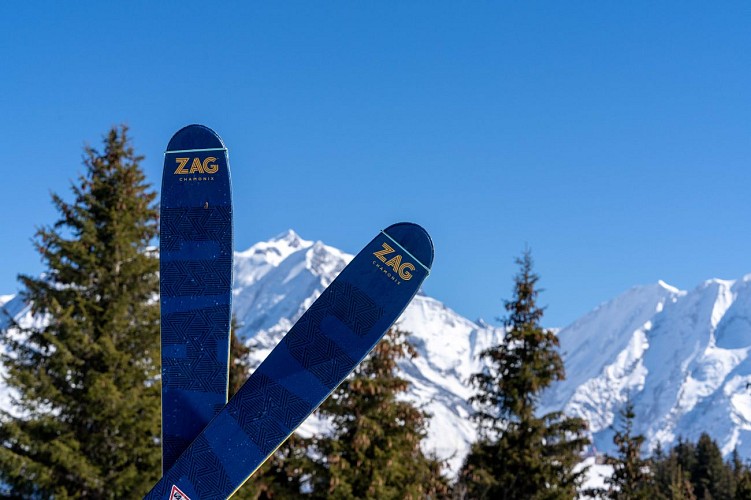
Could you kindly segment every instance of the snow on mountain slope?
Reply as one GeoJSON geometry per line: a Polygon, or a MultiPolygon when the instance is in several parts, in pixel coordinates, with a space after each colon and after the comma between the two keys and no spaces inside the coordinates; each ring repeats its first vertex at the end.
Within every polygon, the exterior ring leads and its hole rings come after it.
{"type": "MultiPolygon", "coordinates": [[[[6,329],[9,325],[9,318],[13,318],[23,327],[28,327],[43,322],[45,319],[33,317],[28,306],[20,295],[4,295],[0,304],[0,331],[7,332],[6,335],[17,335],[17,331],[6,329]]],[[[18,411],[13,406],[11,401],[17,397],[16,391],[12,389],[4,383],[4,379],[6,372],[5,367],[0,364],[0,408],[13,414],[18,416],[18,411]]]]}
{"type": "MultiPolygon", "coordinates": [[[[542,398],[541,412],[563,409],[588,420],[595,445],[599,450],[612,450],[612,423],[628,398],[636,403],[637,431],[646,434],[649,448],[659,441],[667,446],[680,436],[694,439],[708,429],[727,453],[738,445],[744,456],[751,456],[751,439],[745,436],[751,427],[751,393],[744,384],[751,383],[751,275],[738,281],[709,280],[690,292],[681,291],[663,282],[632,288],[559,332],[568,379],[552,387],[542,398]]],[[[472,411],[465,401],[473,392],[467,382],[471,374],[482,368],[477,358],[481,350],[500,340],[501,330],[467,320],[436,300],[419,293],[396,324],[410,333],[420,356],[400,364],[403,376],[411,382],[409,397],[432,414],[425,449],[450,458],[451,470],[456,471],[477,432],[468,418],[472,411]]],[[[282,260],[259,262],[264,273],[247,280],[237,266],[236,310],[243,327],[240,332],[253,348],[255,362],[259,363],[351,257],[323,244],[300,241],[282,260]]],[[[300,238],[290,232],[261,245],[271,255],[278,255],[272,249],[279,245],[281,253],[300,238]]],[[[325,423],[312,420],[301,430],[308,433],[325,431],[325,423]]]]}
{"type": "MultiPolygon", "coordinates": [[[[416,359],[403,361],[400,365],[403,376],[411,382],[411,388],[408,398],[420,405],[432,415],[425,444],[426,451],[434,451],[450,461],[452,470],[457,470],[471,442],[476,437],[474,428],[469,421],[470,409],[465,400],[471,395],[467,383],[470,374],[478,369],[477,353],[499,338],[499,330],[476,324],[460,316],[439,302],[419,293],[396,324],[413,335],[412,340],[419,354],[416,359]]],[[[320,242],[306,242],[290,231],[268,242],[256,245],[246,252],[236,253],[236,265],[234,309],[241,327],[237,333],[251,345],[254,365],[260,363],[288,330],[353,257],[320,242]],[[255,259],[250,266],[242,258],[250,254],[255,259]],[[278,260],[277,255],[285,252],[285,258],[278,260]],[[262,255],[271,255],[273,259],[265,260],[262,255]],[[300,241],[291,246],[288,241],[300,241]],[[257,247],[264,250],[264,254],[257,251],[257,247]],[[258,273],[256,266],[264,271],[258,273]]],[[[300,429],[304,433],[325,432],[326,423],[312,418],[300,429]]]]}
{"type": "Polygon", "coordinates": [[[561,352],[564,356],[567,380],[550,389],[543,400],[543,412],[557,410],[564,406],[575,407],[580,416],[586,409],[591,429],[597,430],[610,424],[618,410],[619,395],[643,383],[646,375],[641,359],[646,346],[646,334],[652,327],[651,319],[668,303],[674,301],[682,293],[661,282],[655,285],[635,287],[613,300],[604,304],[560,332],[561,352]]]}
{"type": "MultiPolygon", "coordinates": [[[[612,424],[629,397],[637,407],[637,431],[645,434],[650,448],[661,442],[667,446],[680,436],[695,440],[703,431],[709,431],[727,454],[737,446],[744,457],[751,456],[751,389],[751,358],[751,275],[736,281],[710,280],[689,292],[679,290],[663,282],[632,288],[559,332],[568,379],[552,387],[543,397],[541,412],[563,409],[588,420],[596,449],[612,450],[612,424]]],[[[408,397],[432,414],[425,449],[450,458],[451,469],[456,471],[476,432],[468,417],[472,411],[465,401],[473,393],[467,382],[470,375],[482,368],[476,356],[487,346],[499,341],[502,330],[467,320],[436,300],[419,293],[396,324],[411,333],[419,357],[399,364],[403,374],[412,384],[408,397]]],[[[258,363],[352,257],[322,243],[303,242],[284,259],[262,263],[264,274],[259,279],[244,279],[238,265],[236,310],[244,328],[240,331],[254,349],[254,357],[258,363]]],[[[266,249],[289,246],[286,241],[300,239],[290,232],[262,245],[266,249]]],[[[326,423],[310,421],[303,432],[322,432],[326,423]]]]}
{"type": "Polygon", "coordinates": [[[737,281],[709,280],[689,292],[679,291],[664,284],[635,288],[598,308],[559,333],[568,378],[548,391],[543,400],[545,409],[561,409],[588,420],[597,449],[611,450],[614,417],[629,398],[634,403],[637,417],[635,431],[646,435],[646,449],[652,449],[659,442],[667,446],[680,437],[696,440],[702,432],[709,432],[719,443],[725,454],[737,447],[743,456],[751,456],[751,393],[747,384],[751,384],[751,274],[737,281]]]}
{"type": "Polygon", "coordinates": [[[457,471],[472,442],[476,439],[476,429],[470,421],[471,409],[466,401],[473,393],[468,383],[470,375],[482,369],[477,356],[484,349],[502,338],[502,330],[476,324],[462,317],[438,301],[423,295],[418,295],[397,322],[399,328],[412,333],[411,340],[419,354],[414,360],[404,360],[400,364],[403,375],[411,383],[410,399],[422,407],[431,415],[425,447],[426,451],[435,451],[439,457],[448,459],[451,471],[457,471]]]}
{"type": "Polygon", "coordinates": [[[302,239],[291,230],[286,233],[280,235],[268,242],[260,242],[252,246],[248,250],[241,252],[235,252],[235,282],[236,296],[242,291],[243,287],[250,286],[261,278],[270,270],[276,267],[291,254],[301,249],[310,247],[313,243],[302,239]]]}
{"type": "MultiPolygon", "coordinates": [[[[0,300],[0,311],[5,311],[10,317],[17,318],[24,313],[28,313],[28,307],[19,295],[3,295],[0,300]]],[[[8,316],[5,314],[0,314],[0,328],[5,328],[8,322],[8,316]]]]}
{"type": "MultiPolygon", "coordinates": [[[[751,456],[751,274],[736,281],[710,280],[689,291],[680,291],[662,282],[632,288],[558,332],[568,378],[546,391],[541,401],[541,412],[561,409],[587,419],[597,450],[612,450],[612,423],[629,397],[634,402],[637,416],[635,431],[644,434],[651,449],[658,441],[668,445],[680,436],[694,440],[706,430],[718,441],[725,454],[737,446],[743,457],[751,456]]],[[[466,400],[472,393],[468,377],[483,368],[476,357],[483,349],[500,341],[501,329],[468,320],[435,299],[419,293],[396,324],[410,333],[419,357],[400,363],[401,374],[412,383],[407,397],[432,414],[424,448],[448,459],[451,470],[455,473],[476,435],[466,400]]],[[[318,242],[307,241],[290,231],[267,242],[262,242],[235,254],[234,311],[241,326],[238,333],[252,349],[253,363],[259,363],[353,256],[318,242]]],[[[25,321],[36,321],[19,297],[2,296],[2,305],[14,316],[25,321]]],[[[312,418],[298,430],[306,434],[326,431],[326,422],[312,418]]],[[[8,408],[7,389],[0,386],[0,406],[8,408]]]]}

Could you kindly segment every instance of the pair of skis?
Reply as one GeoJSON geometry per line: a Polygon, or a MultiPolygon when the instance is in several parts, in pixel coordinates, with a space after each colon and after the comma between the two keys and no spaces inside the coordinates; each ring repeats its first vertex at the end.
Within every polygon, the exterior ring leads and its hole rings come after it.
{"type": "Polygon", "coordinates": [[[229,498],[359,364],[403,312],[428,274],[434,256],[430,236],[419,226],[409,223],[394,224],[379,233],[348,265],[297,322],[227,404],[227,385],[232,274],[232,211],[227,151],[221,139],[207,127],[192,125],[177,132],[169,144],[165,159],[161,212],[161,265],[163,424],[163,477],[145,498],[164,500],[201,500],[229,498]]]}

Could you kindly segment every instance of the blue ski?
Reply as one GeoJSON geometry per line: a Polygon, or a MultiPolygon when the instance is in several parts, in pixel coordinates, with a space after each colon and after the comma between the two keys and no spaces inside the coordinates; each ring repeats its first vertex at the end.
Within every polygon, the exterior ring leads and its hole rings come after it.
{"type": "Polygon", "coordinates": [[[433,261],[433,246],[429,235],[419,226],[409,223],[391,225],[374,238],[349,264],[303,315],[218,415],[207,426],[145,498],[152,500],[198,500],[225,499],[231,496],[326,398],[371,350],[406,308],[428,274],[433,261]]]}
{"type": "Polygon", "coordinates": [[[227,402],[233,256],[231,187],[227,150],[218,135],[203,125],[190,125],[178,131],[169,142],[165,155],[160,207],[160,282],[162,381],[162,472],[169,470],[180,455],[227,402]]]}

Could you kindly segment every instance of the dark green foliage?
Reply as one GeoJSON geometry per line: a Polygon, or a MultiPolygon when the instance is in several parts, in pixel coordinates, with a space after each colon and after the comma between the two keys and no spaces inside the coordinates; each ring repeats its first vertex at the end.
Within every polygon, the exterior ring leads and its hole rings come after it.
{"type": "Polygon", "coordinates": [[[686,466],[690,467],[694,460],[694,449],[692,444],[679,439],[678,444],[666,454],[659,443],[650,458],[653,481],[653,497],[660,500],[696,500],[694,489],[690,479],[690,470],[686,466]]]}
{"type": "Polygon", "coordinates": [[[652,456],[653,472],[658,494],[656,498],[665,499],[696,499],[691,481],[691,471],[695,463],[695,449],[694,445],[679,438],[678,443],[666,454],[659,445],[652,456]]]}
{"type": "Polygon", "coordinates": [[[735,500],[751,500],[751,469],[749,469],[748,465],[742,462],[736,448],[733,452],[731,460],[732,473],[733,475],[735,486],[735,500]]]}
{"type": "Polygon", "coordinates": [[[729,462],[724,462],[718,445],[706,434],[702,434],[696,444],[680,439],[667,455],[660,449],[656,450],[652,460],[654,466],[657,491],[654,496],[661,499],[734,500],[751,500],[751,471],[747,465],[742,463],[736,452],[729,462]]]}
{"type": "Polygon", "coordinates": [[[502,430],[508,421],[520,421],[532,418],[541,392],[552,383],[565,378],[564,364],[557,351],[560,342],[552,331],[542,328],[540,324],[544,310],[536,305],[540,291],[536,288],[540,277],[532,271],[533,263],[530,251],[525,251],[521,258],[515,259],[521,270],[515,277],[513,298],[504,303],[508,315],[504,321],[506,332],[503,342],[482,352],[479,357],[490,365],[489,370],[474,374],[470,380],[479,392],[469,400],[477,407],[475,418],[484,429],[496,432],[502,430]]]}
{"type": "Polygon", "coordinates": [[[573,498],[585,472],[573,470],[580,461],[580,454],[589,441],[583,436],[587,425],[582,419],[567,417],[557,411],[538,418],[536,411],[541,392],[555,381],[565,379],[563,363],[557,350],[559,343],[554,333],[541,327],[543,309],[537,306],[539,276],[533,272],[533,264],[530,252],[526,251],[517,261],[520,269],[515,278],[512,299],[504,303],[508,315],[504,323],[506,331],[503,341],[479,354],[489,367],[485,371],[473,375],[471,381],[478,393],[469,400],[476,408],[475,418],[480,425],[482,439],[473,445],[460,474],[459,488],[470,498],[517,499],[534,499],[573,498]]]}
{"type": "Polygon", "coordinates": [[[559,414],[549,414],[542,418],[536,418],[523,422],[510,422],[508,427],[496,440],[485,439],[473,444],[461,470],[459,489],[466,492],[466,498],[509,499],[521,498],[538,499],[567,499],[575,497],[577,489],[583,478],[581,474],[572,471],[581,460],[577,451],[587,443],[583,438],[570,438],[582,434],[584,427],[577,419],[568,419],[559,414]]]}
{"type": "Polygon", "coordinates": [[[670,483],[667,492],[668,496],[663,496],[663,498],[668,498],[672,500],[696,500],[697,498],[695,494],[693,484],[690,479],[681,467],[679,466],[671,471],[670,483]]]}
{"type": "MultiPolygon", "coordinates": [[[[678,442],[669,458],[673,458],[672,462],[674,462],[679,469],[685,473],[690,481],[692,471],[696,468],[696,447],[694,443],[679,438],[678,442]]],[[[675,474],[671,474],[672,477],[675,474]]]]}
{"type": "Polygon", "coordinates": [[[716,500],[732,499],[734,495],[733,473],[731,467],[723,461],[721,452],[716,442],[707,434],[703,432],[698,441],[696,447],[696,463],[692,471],[691,476],[697,498],[702,499],[710,498],[716,500]]]}
{"type": "Polygon", "coordinates": [[[633,425],[635,417],[633,404],[629,401],[620,413],[621,419],[621,428],[616,431],[613,440],[618,450],[618,456],[606,456],[606,463],[613,467],[613,475],[605,481],[608,485],[607,498],[618,500],[630,500],[648,499],[653,496],[655,489],[651,468],[651,461],[641,458],[641,450],[644,440],[643,435],[633,435],[633,425]]]}
{"type": "Polygon", "coordinates": [[[408,499],[439,498],[449,494],[447,482],[440,474],[440,462],[423,454],[419,444],[425,435],[426,414],[412,404],[398,398],[408,389],[408,382],[396,376],[397,360],[406,356],[413,357],[417,354],[406,339],[406,334],[398,329],[391,329],[354,373],[342,383],[320,409],[321,414],[332,419],[333,436],[317,439],[314,456],[320,457],[316,462],[311,481],[314,497],[341,499],[408,499]]]}
{"type": "Polygon", "coordinates": [[[37,230],[35,244],[47,269],[43,277],[19,276],[34,315],[45,322],[24,327],[14,323],[19,335],[4,335],[8,353],[3,357],[9,385],[19,392],[13,415],[3,411],[0,426],[0,478],[16,496],[64,499],[74,497],[109,498],[137,498],[160,476],[160,428],[158,259],[149,247],[157,233],[157,212],[154,206],[155,194],[147,185],[125,127],[114,128],[105,136],[103,152],[86,147],[84,157],[85,172],[72,186],[74,201],[69,204],[56,194],[51,197],[60,217],[54,225],[37,230]]]}

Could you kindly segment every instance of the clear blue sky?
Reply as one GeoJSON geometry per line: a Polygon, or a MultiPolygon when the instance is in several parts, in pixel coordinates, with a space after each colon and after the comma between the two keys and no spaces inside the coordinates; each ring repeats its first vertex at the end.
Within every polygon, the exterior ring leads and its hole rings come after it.
{"type": "Polygon", "coordinates": [[[0,2],[0,144],[2,148],[0,294],[18,291],[17,273],[40,273],[43,267],[30,242],[36,227],[56,220],[49,193],[70,194],[69,183],[81,170],[82,146],[95,145],[113,124],[127,123],[150,181],[159,186],[163,150],[172,134],[187,123],[204,123],[220,133],[230,149],[236,207],[236,246],[239,250],[291,228],[300,234],[355,253],[382,227],[400,220],[418,221],[433,234],[437,257],[425,290],[465,316],[495,321],[510,293],[515,257],[529,244],[543,281],[547,326],[562,326],[631,286],[663,280],[686,289],[712,277],[734,279],[751,272],[751,169],[751,2],[667,2],[222,2],[6,2],[0,2]]]}

